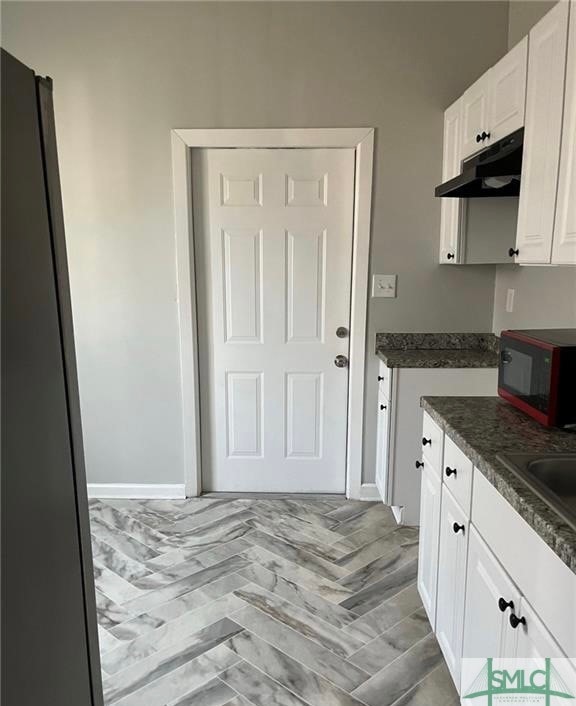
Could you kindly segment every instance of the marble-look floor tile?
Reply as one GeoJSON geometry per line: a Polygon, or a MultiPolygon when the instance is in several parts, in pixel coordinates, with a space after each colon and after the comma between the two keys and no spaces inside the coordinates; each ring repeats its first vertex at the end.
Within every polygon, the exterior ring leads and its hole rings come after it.
{"type": "Polygon", "coordinates": [[[306,638],[298,631],[289,627],[257,609],[252,607],[248,607],[233,614],[233,620],[255,635],[283,652],[318,674],[347,691],[351,691],[369,678],[368,673],[347,661],[334,652],[306,638]]]}
{"type": "Polygon", "coordinates": [[[414,582],[407,587],[372,610],[353,622],[350,627],[346,626],[345,630],[353,628],[360,631],[365,634],[370,635],[374,638],[388,630],[406,617],[422,607],[422,603],[418,592],[416,583],[414,582]]]}
{"type": "Polygon", "coordinates": [[[189,576],[167,585],[154,591],[145,593],[134,600],[126,602],[125,607],[132,611],[145,612],[195,589],[199,588],[228,574],[236,572],[247,565],[247,560],[240,556],[234,556],[208,568],[200,570],[189,576]]]}
{"type": "Polygon", "coordinates": [[[341,602],[342,606],[360,614],[366,613],[397,593],[407,586],[415,581],[417,576],[417,558],[405,564],[395,571],[387,575],[382,579],[361,590],[345,600],[341,602]]]}
{"type": "MultiPolygon", "coordinates": [[[[334,562],[344,556],[344,552],[328,544],[325,544],[311,538],[307,535],[293,530],[289,528],[283,528],[281,521],[275,525],[269,521],[263,521],[259,519],[251,519],[246,522],[252,529],[261,531],[270,534],[276,538],[286,541],[296,548],[313,554],[329,562],[334,562]]],[[[250,534],[247,539],[250,540],[250,534]]]]}
{"type": "Polygon", "coordinates": [[[239,497],[214,495],[186,500],[91,500],[99,638],[106,706],[425,706],[457,706],[451,681],[435,644],[428,644],[429,630],[416,586],[417,529],[396,526],[391,511],[379,503],[350,502],[340,497],[239,497]]]}
{"type": "Polygon", "coordinates": [[[174,678],[177,669],[221,644],[243,629],[227,617],[218,622],[188,637],[185,641],[177,643],[155,653],[133,665],[104,680],[104,696],[107,704],[112,704],[136,692],[168,675],[174,678]]]}
{"type": "Polygon", "coordinates": [[[356,614],[320,597],[316,592],[307,589],[295,582],[287,579],[278,574],[271,571],[256,563],[252,563],[238,573],[249,581],[258,585],[269,592],[287,601],[338,628],[343,628],[350,625],[358,618],[356,614]]]}
{"type": "Polygon", "coordinates": [[[335,582],[321,577],[298,564],[288,560],[277,554],[270,552],[259,546],[254,546],[241,555],[248,561],[256,563],[286,579],[316,593],[324,599],[334,603],[338,603],[351,596],[351,592],[335,582]]]}
{"type": "Polygon", "coordinates": [[[370,706],[391,706],[416,684],[428,675],[442,663],[442,654],[433,634],[430,634],[417,643],[410,649],[355,690],[353,694],[370,706]]]}
{"type": "Polygon", "coordinates": [[[418,543],[416,542],[408,545],[404,545],[395,549],[391,552],[374,560],[368,564],[341,579],[339,583],[350,590],[355,593],[382,579],[387,575],[405,565],[405,564],[418,558],[418,543]]]}
{"type": "Polygon", "coordinates": [[[107,524],[99,518],[91,515],[90,525],[92,534],[129,557],[143,563],[159,555],[161,552],[143,544],[136,539],[107,524]]]}
{"type": "Polygon", "coordinates": [[[394,706],[442,706],[459,706],[461,702],[453,682],[446,664],[444,662],[421,681],[411,688],[394,703],[394,706]]]}
{"type": "Polygon", "coordinates": [[[266,614],[270,617],[297,631],[302,635],[331,651],[342,658],[346,658],[361,648],[365,643],[360,641],[288,602],[266,591],[254,583],[234,592],[234,595],[266,614]]]}
{"type": "Polygon", "coordinates": [[[232,638],[225,644],[240,657],[247,661],[314,706],[363,706],[357,699],[324,678],[307,669],[295,660],[247,631],[243,631],[232,638]]]}
{"type": "Polygon", "coordinates": [[[220,674],[221,679],[235,690],[248,699],[253,706],[311,706],[282,686],[276,681],[269,677],[261,671],[245,661],[241,661],[220,674]]]}
{"type": "Polygon", "coordinates": [[[341,536],[330,529],[325,528],[294,515],[283,513],[279,513],[277,509],[265,502],[253,503],[250,509],[257,518],[267,526],[272,534],[274,533],[274,527],[278,524],[285,532],[290,530],[327,544],[331,544],[337,541],[341,540],[341,536]]]}
{"type": "MultiPolygon", "coordinates": [[[[373,561],[393,551],[397,548],[415,546],[418,542],[418,532],[411,528],[400,527],[387,532],[383,535],[357,548],[349,550],[343,557],[336,562],[351,572],[355,571],[373,561]]],[[[347,538],[344,541],[335,543],[334,546],[346,552],[347,538]]]]}
{"type": "Polygon", "coordinates": [[[227,706],[237,695],[233,689],[220,679],[216,677],[197,687],[183,697],[171,702],[168,706],[227,706]]]}
{"type": "Polygon", "coordinates": [[[147,682],[144,686],[116,701],[107,701],[108,705],[113,703],[117,706],[162,706],[183,696],[195,687],[207,682],[221,672],[232,666],[239,659],[234,655],[223,645],[219,645],[193,659],[185,661],[177,666],[171,671],[147,682]]]}
{"type": "MultiPolygon", "coordinates": [[[[243,607],[244,603],[236,596],[230,594],[161,625],[155,629],[151,630],[111,651],[102,657],[102,666],[109,674],[113,674],[173,644],[181,642],[196,635],[210,634],[210,626],[220,625],[221,620],[243,607]]],[[[124,626],[117,626],[115,630],[120,630],[124,626]]]]}
{"type": "Polygon", "coordinates": [[[425,610],[421,608],[366,645],[353,655],[349,657],[349,661],[372,675],[379,671],[399,657],[432,631],[425,612],[425,610]]]}
{"type": "Polygon", "coordinates": [[[259,530],[253,530],[246,537],[247,540],[254,544],[280,556],[285,559],[294,563],[326,579],[336,581],[346,575],[348,572],[333,563],[307,551],[300,549],[286,541],[275,537],[259,530]]]}
{"type": "Polygon", "coordinates": [[[142,562],[134,560],[108,544],[96,536],[92,536],[92,544],[93,556],[99,563],[129,582],[133,582],[151,574],[151,572],[142,562]]]}

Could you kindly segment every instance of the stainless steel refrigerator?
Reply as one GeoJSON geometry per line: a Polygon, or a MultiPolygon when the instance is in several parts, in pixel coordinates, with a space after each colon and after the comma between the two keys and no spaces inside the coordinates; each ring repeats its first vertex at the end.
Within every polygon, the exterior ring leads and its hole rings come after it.
{"type": "Polygon", "coordinates": [[[102,698],[87,500],[71,310],[56,146],[51,80],[42,78],[2,49],[1,56],[1,339],[2,350],[1,560],[2,706],[101,706],[102,698]]]}

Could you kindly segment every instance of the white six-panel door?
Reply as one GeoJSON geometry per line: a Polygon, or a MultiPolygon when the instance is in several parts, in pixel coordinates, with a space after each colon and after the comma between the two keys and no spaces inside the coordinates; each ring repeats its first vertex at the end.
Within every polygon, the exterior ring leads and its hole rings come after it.
{"type": "Polygon", "coordinates": [[[194,212],[197,273],[199,360],[201,395],[202,476],[203,490],[238,492],[345,492],[348,371],[333,364],[337,355],[348,356],[349,338],[336,336],[337,327],[349,328],[354,184],[354,149],[202,149],[193,151],[194,212]]]}

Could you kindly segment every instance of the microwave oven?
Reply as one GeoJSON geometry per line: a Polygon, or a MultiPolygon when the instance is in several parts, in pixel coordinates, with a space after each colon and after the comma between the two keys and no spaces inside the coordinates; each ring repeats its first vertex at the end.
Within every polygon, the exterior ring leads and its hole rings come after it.
{"type": "Polygon", "coordinates": [[[544,425],[562,427],[576,424],[576,329],[544,329],[540,330],[509,330],[501,332],[498,377],[498,393],[503,398],[544,425]]]}

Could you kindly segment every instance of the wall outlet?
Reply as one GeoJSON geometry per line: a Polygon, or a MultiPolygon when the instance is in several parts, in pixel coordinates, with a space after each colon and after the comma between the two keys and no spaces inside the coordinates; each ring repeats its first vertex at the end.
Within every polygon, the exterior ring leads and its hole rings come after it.
{"type": "Polygon", "coordinates": [[[381,297],[385,297],[396,298],[396,291],[397,275],[388,275],[374,274],[372,282],[372,298],[381,297]]]}
{"type": "Polygon", "coordinates": [[[515,289],[508,289],[507,292],[505,309],[507,313],[512,313],[514,309],[514,305],[515,289]]]}

